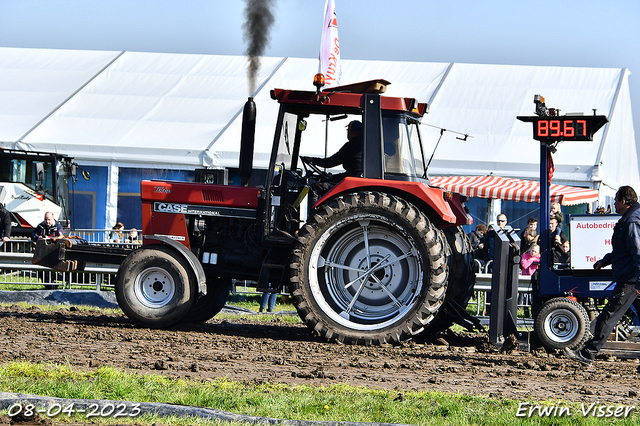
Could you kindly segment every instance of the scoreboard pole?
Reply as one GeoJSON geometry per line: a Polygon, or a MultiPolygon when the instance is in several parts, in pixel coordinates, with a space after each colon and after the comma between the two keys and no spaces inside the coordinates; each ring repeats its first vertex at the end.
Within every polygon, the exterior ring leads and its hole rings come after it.
{"type": "Polygon", "coordinates": [[[541,232],[539,241],[541,256],[541,260],[540,269],[547,270],[549,265],[553,263],[550,260],[551,253],[550,246],[550,233],[549,229],[550,223],[550,190],[549,181],[548,158],[548,146],[546,142],[540,142],[540,228],[541,232]]]}
{"type": "MultiPolygon", "coordinates": [[[[559,141],[580,142],[593,140],[593,134],[608,122],[607,117],[595,115],[595,109],[593,115],[571,115],[559,116],[559,110],[552,108],[547,108],[544,97],[535,94],[534,101],[536,107],[535,116],[518,116],[517,119],[524,122],[531,122],[533,126],[533,139],[540,142],[540,236],[539,243],[541,252],[540,269],[540,285],[545,277],[550,282],[545,284],[545,293],[553,287],[553,292],[561,293],[560,277],[555,276],[551,269],[553,262],[550,237],[550,188],[548,162],[549,151],[555,152],[555,146],[559,141]]],[[[534,311],[539,305],[536,295],[534,290],[534,311]]]]}
{"type": "MultiPolygon", "coordinates": [[[[544,97],[535,94],[534,101],[536,108],[536,116],[518,116],[517,119],[524,122],[531,122],[533,126],[533,139],[540,142],[540,221],[541,237],[539,243],[541,251],[541,261],[540,270],[546,270],[553,263],[549,230],[550,214],[550,191],[548,161],[550,146],[562,141],[592,141],[594,133],[609,121],[603,116],[592,115],[571,115],[559,116],[559,110],[552,108],[547,108],[544,97]]],[[[554,148],[550,149],[555,152],[554,148]]]]}

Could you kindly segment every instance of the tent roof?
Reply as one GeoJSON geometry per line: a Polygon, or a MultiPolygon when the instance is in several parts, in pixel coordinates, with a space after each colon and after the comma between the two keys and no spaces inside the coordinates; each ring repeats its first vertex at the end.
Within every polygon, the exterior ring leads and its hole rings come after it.
{"type": "MultiPolygon", "coordinates": [[[[128,52],[109,52],[0,48],[0,147],[56,152],[74,157],[82,164],[113,164],[130,167],[189,169],[205,166],[237,167],[240,143],[241,112],[248,95],[254,96],[258,111],[254,163],[255,167],[267,167],[279,105],[269,97],[272,88],[312,90],[311,80],[317,71],[317,59],[262,57],[255,93],[248,94],[246,79],[246,57],[128,52]]],[[[610,121],[591,142],[561,143],[554,157],[556,171],[554,179],[563,184],[616,189],[625,183],[640,188],[636,146],[631,114],[628,82],[629,70],[618,68],[577,68],[414,62],[343,60],[344,84],[380,78],[393,82],[385,94],[390,96],[411,97],[430,104],[430,111],[422,123],[470,134],[466,141],[457,140],[454,133],[446,132],[436,151],[430,170],[431,175],[497,175],[528,179],[538,179],[538,143],[532,140],[531,124],[518,121],[515,116],[533,114],[533,95],[545,95],[549,107],[561,108],[563,112],[590,112],[595,108],[610,121]]],[[[435,147],[439,136],[439,129],[423,125],[421,129],[427,158],[435,147]]],[[[314,154],[318,146],[324,146],[323,135],[307,137],[312,143],[302,147],[302,154],[314,154]]],[[[342,132],[339,140],[330,142],[339,147],[344,140],[342,132]]]]}
{"type": "MultiPolygon", "coordinates": [[[[438,176],[430,178],[431,184],[470,197],[497,199],[508,201],[540,202],[540,182],[493,176],[438,176]]],[[[557,202],[563,205],[573,205],[591,202],[598,200],[598,190],[551,184],[549,189],[551,202],[557,202]]]]}

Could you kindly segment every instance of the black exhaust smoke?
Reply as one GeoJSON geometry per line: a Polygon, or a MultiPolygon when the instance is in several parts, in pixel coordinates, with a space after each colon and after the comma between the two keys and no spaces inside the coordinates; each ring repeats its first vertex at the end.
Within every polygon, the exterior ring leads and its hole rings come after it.
{"type": "Polygon", "coordinates": [[[245,7],[244,11],[245,17],[245,21],[243,25],[244,34],[243,38],[247,44],[247,48],[246,53],[249,58],[249,62],[247,71],[249,88],[249,97],[255,93],[257,76],[260,66],[260,57],[263,53],[270,40],[269,31],[275,19],[271,11],[274,0],[245,0],[245,7]]]}
{"type": "Polygon", "coordinates": [[[242,186],[247,186],[252,170],[253,156],[254,152],[255,138],[256,112],[256,104],[250,96],[244,106],[243,113],[242,126],[239,168],[240,177],[242,186]]]}

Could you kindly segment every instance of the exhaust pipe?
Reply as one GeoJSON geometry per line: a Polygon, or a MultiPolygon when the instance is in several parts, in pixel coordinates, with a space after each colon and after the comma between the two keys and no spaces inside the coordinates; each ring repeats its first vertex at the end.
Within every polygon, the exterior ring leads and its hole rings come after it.
{"type": "Polygon", "coordinates": [[[255,140],[256,110],[256,105],[252,97],[249,97],[244,107],[243,114],[239,166],[239,170],[242,186],[247,186],[252,170],[255,140]]]}

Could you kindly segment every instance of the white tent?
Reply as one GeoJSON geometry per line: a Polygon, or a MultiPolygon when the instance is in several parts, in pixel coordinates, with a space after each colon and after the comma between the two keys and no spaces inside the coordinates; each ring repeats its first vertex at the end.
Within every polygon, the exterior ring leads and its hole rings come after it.
{"type": "MultiPolygon", "coordinates": [[[[254,96],[257,104],[257,121],[255,167],[266,167],[273,137],[278,105],[268,96],[272,88],[314,90],[311,81],[317,69],[317,59],[283,58],[262,58],[256,93],[247,94],[246,57],[225,56],[0,48],[0,147],[56,152],[75,157],[80,164],[105,165],[116,171],[118,166],[156,168],[189,169],[205,166],[237,167],[240,141],[241,112],[248,95],[254,96]]],[[[592,113],[592,108],[611,121],[596,134],[593,142],[561,143],[554,158],[556,168],[554,183],[600,189],[602,195],[608,195],[620,185],[629,184],[640,190],[636,144],[634,137],[628,82],[629,70],[623,69],[544,67],[468,64],[343,60],[343,84],[381,77],[391,82],[386,95],[413,97],[430,104],[430,112],[423,121],[422,129],[428,156],[435,146],[440,131],[427,124],[471,135],[466,141],[458,140],[455,133],[445,132],[430,168],[431,175],[495,175],[534,180],[538,178],[539,146],[532,138],[532,125],[516,120],[517,115],[534,115],[534,94],[545,95],[549,107],[561,108],[562,113],[577,112],[592,113]]]]}

